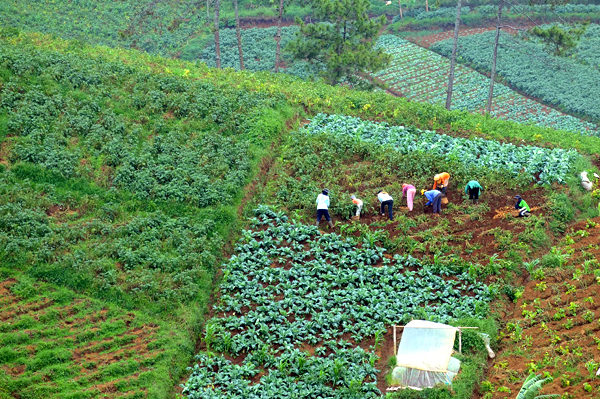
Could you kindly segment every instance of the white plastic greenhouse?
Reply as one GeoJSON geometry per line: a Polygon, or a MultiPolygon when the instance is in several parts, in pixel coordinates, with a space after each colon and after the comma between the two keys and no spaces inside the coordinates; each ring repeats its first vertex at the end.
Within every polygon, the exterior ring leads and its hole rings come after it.
{"type": "Polygon", "coordinates": [[[420,389],[434,386],[438,384],[451,384],[460,367],[460,361],[452,356],[454,342],[459,328],[439,323],[419,320],[410,321],[405,327],[397,353],[396,366],[392,373],[392,384],[414,389],[420,389]]]}

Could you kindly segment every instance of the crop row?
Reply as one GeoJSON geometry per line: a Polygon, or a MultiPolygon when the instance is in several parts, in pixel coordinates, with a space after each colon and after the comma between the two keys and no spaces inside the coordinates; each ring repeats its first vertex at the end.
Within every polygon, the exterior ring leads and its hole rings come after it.
{"type": "Polygon", "coordinates": [[[480,138],[469,139],[453,137],[431,131],[401,126],[390,126],[386,123],[375,123],[357,118],[338,115],[331,115],[319,114],[305,127],[306,131],[313,134],[326,133],[348,136],[382,145],[389,145],[401,153],[421,152],[455,158],[467,165],[495,170],[505,170],[515,175],[523,172],[532,176],[538,175],[538,183],[563,182],[570,174],[573,164],[579,157],[578,153],[574,150],[552,149],[541,148],[533,146],[518,146],[480,138]]]}
{"type": "Polygon", "coordinates": [[[31,31],[55,34],[64,38],[80,40],[101,45],[130,47],[164,55],[172,55],[198,30],[198,26],[204,23],[205,15],[187,2],[177,0],[164,4],[160,2],[152,3],[126,0],[117,2],[92,1],[66,1],[60,0],[49,2],[7,0],[0,2],[0,13],[3,25],[31,31]]]}
{"type": "Polygon", "coordinates": [[[78,395],[85,391],[87,398],[104,397],[104,393],[118,391],[129,397],[148,390],[149,384],[171,389],[168,379],[159,381],[156,371],[162,369],[174,355],[171,345],[180,341],[181,335],[176,333],[165,340],[165,329],[143,317],[139,318],[136,314],[77,295],[71,291],[44,283],[36,283],[25,277],[0,280],[0,392],[10,396],[33,398],[63,398],[78,395]]]}
{"type": "MultiPolygon", "coordinates": [[[[373,74],[410,99],[441,105],[445,104],[450,61],[446,58],[397,37],[389,35],[380,36],[378,44],[394,57],[392,63],[388,68],[373,74]]],[[[503,119],[576,132],[583,134],[599,135],[600,129],[596,125],[559,112],[518,94],[505,85],[497,83],[494,90],[493,105],[495,115],[503,119]],[[515,111],[515,102],[519,103],[519,109],[515,111]],[[537,117],[527,118],[527,114],[533,114],[537,117]],[[520,112],[517,118],[515,112],[520,112]]],[[[470,68],[460,65],[456,66],[452,108],[482,113],[485,108],[489,90],[489,79],[470,68]]]]}
{"type": "MultiPolygon", "coordinates": [[[[577,60],[567,57],[560,57],[549,54],[542,45],[531,41],[523,41],[508,34],[501,34],[498,53],[497,73],[510,85],[530,95],[540,99],[546,104],[559,107],[567,112],[596,121],[600,121],[600,105],[596,100],[600,92],[600,71],[592,66],[583,64],[577,60]]],[[[475,68],[485,71],[491,70],[491,55],[493,48],[494,32],[487,32],[482,34],[463,37],[459,38],[459,46],[458,55],[461,60],[473,64],[475,68]]],[[[431,49],[446,56],[451,55],[452,41],[446,40],[433,45],[431,49]]],[[[593,52],[583,56],[593,63],[593,52]]],[[[586,124],[597,135],[599,130],[588,123],[586,124]]]]}
{"type": "MultiPolygon", "coordinates": [[[[252,71],[272,71],[275,65],[276,53],[276,45],[275,38],[277,31],[276,27],[268,28],[253,28],[241,30],[241,34],[245,69],[252,71]]],[[[298,31],[298,26],[282,27],[281,40],[282,72],[303,78],[308,77],[310,69],[307,62],[296,62],[289,58],[284,50],[287,44],[293,39],[298,31]]],[[[229,67],[240,70],[238,44],[235,29],[220,29],[221,61],[222,67],[229,67]]],[[[200,53],[199,60],[206,63],[210,67],[216,67],[215,46],[213,41],[200,53]]]]}
{"type": "Polygon", "coordinates": [[[214,308],[217,315],[207,323],[205,341],[209,349],[235,356],[246,355],[241,365],[235,366],[223,358],[201,354],[184,389],[189,398],[213,398],[258,396],[264,398],[280,397],[282,388],[292,397],[316,397],[333,398],[377,396],[375,363],[379,360],[371,347],[364,348],[366,340],[375,337],[376,347],[388,326],[417,318],[445,322],[453,318],[470,317],[485,318],[489,309],[487,304],[495,295],[495,288],[477,281],[466,271],[420,261],[409,256],[385,256],[385,249],[377,246],[372,238],[364,237],[361,248],[355,238],[343,239],[336,234],[322,235],[317,227],[290,222],[285,215],[263,206],[257,209],[252,224],[255,229],[242,232],[244,237],[236,246],[236,253],[224,267],[224,279],[220,286],[221,300],[214,308]],[[250,386],[250,378],[260,376],[260,382],[250,386]],[[313,356],[303,351],[307,346],[315,350],[313,356]]]}

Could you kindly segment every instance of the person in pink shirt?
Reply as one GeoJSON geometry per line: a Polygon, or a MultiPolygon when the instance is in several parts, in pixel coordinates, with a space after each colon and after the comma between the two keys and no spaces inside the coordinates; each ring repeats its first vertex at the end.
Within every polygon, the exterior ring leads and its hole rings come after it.
{"type": "Polygon", "coordinates": [[[402,198],[406,197],[407,203],[407,204],[409,211],[412,211],[413,209],[414,198],[416,194],[416,189],[413,185],[407,184],[406,183],[402,185],[402,198]]]}

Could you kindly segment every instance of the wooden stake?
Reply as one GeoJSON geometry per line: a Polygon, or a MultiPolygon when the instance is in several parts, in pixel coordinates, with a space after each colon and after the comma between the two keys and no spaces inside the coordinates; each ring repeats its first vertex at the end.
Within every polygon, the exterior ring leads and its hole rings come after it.
{"type": "Polygon", "coordinates": [[[394,356],[398,355],[397,354],[397,342],[396,329],[396,325],[394,325],[393,327],[393,331],[394,349],[394,356]]]}
{"type": "Polygon", "coordinates": [[[462,353],[462,331],[459,327],[458,332],[459,330],[459,353],[462,353]]]}

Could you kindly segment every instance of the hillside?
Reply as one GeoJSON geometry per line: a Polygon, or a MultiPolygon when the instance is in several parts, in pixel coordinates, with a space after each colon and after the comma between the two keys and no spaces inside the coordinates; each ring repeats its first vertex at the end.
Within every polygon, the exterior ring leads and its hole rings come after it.
{"type": "MultiPolygon", "coordinates": [[[[594,169],[600,149],[600,138],[498,120],[377,93],[367,93],[306,82],[291,76],[212,69],[204,65],[153,56],[139,51],[97,47],[44,35],[0,30],[0,269],[1,285],[0,320],[0,397],[173,397],[182,381],[190,398],[203,396],[205,387],[221,398],[254,393],[280,397],[282,385],[297,397],[309,397],[317,392],[327,397],[376,397],[385,392],[389,358],[393,352],[389,327],[413,316],[478,326],[495,338],[529,277],[521,266],[545,255],[575,221],[597,216],[597,201],[579,188],[577,172],[594,169]],[[436,220],[418,203],[413,214],[402,208],[399,189],[404,180],[426,188],[438,169],[453,173],[449,204],[436,220]],[[338,225],[333,232],[312,227],[315,195],[326,185],[332,190],[332,215],[338,225]],[[390,223],[377,216],[373,192],[386,187],[397,200],[397,220],[390,223]],[[464,184],[475,176],[486,186],[480,205],[468,205],[462,193],[464,184]],[[535,210],[528,220],[514,219],[510,211],[515,191],[524,195],[535,210]],[[365,216],[361,223],[349,223],[351,192],[365,198],[365,216]],[[437,284],[421,295],[413,284],[437,284]],[[435,298],[439,288],[457,308],[435,298]],[[193,367],[195,354],[199,363],[212,368],[193,367]],[[375,291],[380,305],[370,296],[375,291]]],[[[485,353],[476,335],[462,353],[463,371],[456,383],[455,397],[470,398],[484,378],[485,353]]]]}
{"type": "MultiPolygon", "coordinates": [[[[411,100],[441,105],[445,104],[450,66],[450,60],[395,36],[385,35],[380,37],[378,45],[394,56],[392,63],[387,69],[374,73],[373,76],[381,80],[411,100]]],[[[567,130],[587,135],[599,135],[600,131],[598,125],[560,112],[550,107],[521,95],[502,83],[495,84],[492,111],[497,118],[567,130]]],[[[458,65],[456,69],[452,108],[484,113],[489,91],[489,78],[466,66],[458,65]]],[[[523,58],[509,66],[502,63],[515,58],[514,50],[503,48],[502,57],[499,62],[498,73],[502,75],[509,68],[515,76],[523,74],[518,65],[523,65],[528,56],[519,53],[523,58]]],[[[447,56],[451,50],[451,41],[443,41],[432,46],[433,49],[447,56]]],[[[461,46],[470,38],[479,37],[488,44],[491,32],[479,35],[475,35],[460,39],[461,46]]],[[[482,59],[492,53],[488,45],[484,50],[477,50],[482,59]]],[[[585,86],[589,93],[596,90],[595,83],[585,86]]],[[[551,105],[559,103],[551,97],[543,96],[551,105]]],[[[546,82],[547,87],[552,86],[554,80],[550,77],[546,82]]],[[[582,92],[576,90],[577,94],[572,92],[572,99],[582,92]]],[[[459,55],[466,53],[466,49],[461,48],[459,55]]],[[[579,109],[585,108],[582,104],[578,104],[579,109]]],[[[527,77],[521,80],[531,82],[527,77]]],[[[590,108],[586,114],[594,111],[590,108]]]]}
{"type": "MultiPolygon", "coordinates": [[[[581,57],[560,57],[549,54],[543,46],[530,40],[524,41],[507,34],[502,34],[500,38],[497,72],[500,78],[504,79],[507,83],[521,91],[572,114],[580,116],[592,121],[600,121],[600,110],[594,99],[599,89],[600,72],[596,66],[600,63],[595,57],[594,50],[589,51],[589,47],[595,48],[594,44],[600,32],[597,25],[592,25],[586,37],[582,39],[582,47],[581,57]]],[[[460,38],[458,55],[463,62],[467,62],[482,71],[490,71],[490,54],[492,53],[494,32],[484,33],[460,38]]],[[[447,40],[431,46],[433,50],[447,56],[451,53],[452,44],[447,40]]]]}

